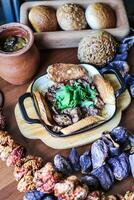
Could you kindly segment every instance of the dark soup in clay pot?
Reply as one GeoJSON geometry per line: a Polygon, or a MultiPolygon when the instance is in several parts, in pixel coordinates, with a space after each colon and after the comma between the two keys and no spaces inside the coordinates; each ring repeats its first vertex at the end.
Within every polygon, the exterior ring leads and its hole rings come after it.
{"type": "Polygon", "coordinates": [[[1,38],[0,43],[0,50],[6,52],[15,52],[21,49],[26,46],[26,45],[28,41],[26,37],[18,36],[9,36],[5,38],[1,38]]]}
{"type": "Polygon", "coordinates": [[[8,23],[10,24],[5,24],[1,26],[0,27],[0,77],[1,77],[10,83],[17,85],[20,85],[25,83],[32,79],[36,72],[39,66],[39,62],[40,58],[38,50],[35,45],[34,42],[34,36],[32,30],[27,26],[23,24],[19,23],[8,23]]]}

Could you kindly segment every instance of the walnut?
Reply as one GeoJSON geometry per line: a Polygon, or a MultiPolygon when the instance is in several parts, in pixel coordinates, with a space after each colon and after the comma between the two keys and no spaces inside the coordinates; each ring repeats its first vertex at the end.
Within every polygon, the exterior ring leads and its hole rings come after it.
{"type": "Polygon", "coordinates": [[[66,200],[73,200],[74,198],[73,192],[74,190],[74,184],[73,182],[68,180],[63,180],[65,181],[62,181],[56,184],[54,188],[54,192],[55,196],[59,198],[59,199],[66,200]]]}
{"type": "Polygon", "coordinates": [[[11,153],[13,149],[17,147],[18,144],[15,144],[15,143],[11,146],[9,146],[3,147],[3,150],[1,149],[2,150],[0,154],[0,158],[4,161],[6,161],[6,160],[11,153]]]}
{"type": "Polygon", "coordinates": [[[21,160],[23,161],[19,162],[18,166],[16,165],[14,169],[14,176],[17,181],[18,181],[23,177],[29,172],[31,172],[31,174],[33,174],[42,167],[43,162],[42,158],[33,156],[28,156],[25,158],[21,160]]]}
{"type": "Polygon", "coordinates": [[[87,186],[83,184],[84,185],[81,185],[77,186],[75,190],[74,191],[74,200],[83,200],[87,197],[88,191],[88,187],[87,186]]]}
{"type": "Polygon", "coordinates": [[[8,146],[6,145],[10,143],[11,145],[11,141],[13,143],[14,142],[11,136],[7,134],[9,133],[6,131],[1,131],[0,129],[0,145],[6,146],[8,146]]]}
{"type": "Polygon", "coordinates": [[[99,191],[94,191],[90,193],[89,193],[86,199],[87,200],[105,200],[105,198],[104,193],[103,193],[99,191]]]}
{"type": "Polygon", "coordinates": [[[36,185],[37,190],[42,191],[40,192],[51,193],[54,191],[54,187],[57,182],[60,181],[61,175],[60,173],[56,172],[56,171],[52,163],[50,162],[48,162],[45,166],[36,172],[35,173],[34,177],[34,181],[36,185]]]}
{"type": "Polygon", "coordinates": [[[22,161],[21,160],[25,155],[25,150],[23,146],[20,145],[18,146],[14,149],[12,151],[8,157],[6,161],[7,166],[14,166],[18,163],[22,161]]]}
{"type": "Polygon", "coordinates": [[[63,200],[82,200],[86,199],[86,197],[88,193],[88,187],[80,182],[76,176],[71,176],[66,179],[56,184],[54,188],[54,192],[55,196],[62,199],[63,200]]]}
{"type": "Polygon", "coordinates": [[[17,142],[16,144],[10,135],[7,135],[9,134],[5,131],[0,131],[0,158],[4,161],[6,160],[14,148],[15,148],[18,146],[17,142]]]}
{"type": "Polygon", "coordinates": [[[133,192],[129,191],[127,191],[123,199],[124,200],[134,200],[134,190],[133,192]]]}
{"type": "Polygon", "coordinates": [[[19,190],[21,192],[27,192],[32,190],[35,189],[35,183],[33,181],[33,175],[31,173],[27,173],[19,182],[17,186],[17,190],[19,190]]]}

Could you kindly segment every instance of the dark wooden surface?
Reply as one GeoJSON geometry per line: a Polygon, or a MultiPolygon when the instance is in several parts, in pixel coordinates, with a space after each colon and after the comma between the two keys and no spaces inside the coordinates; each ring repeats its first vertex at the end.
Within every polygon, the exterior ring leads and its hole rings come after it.
{"type": "MultiPolygon", "coordinates": [[[[51,161],[56,153],[61,153],[64,155],[68,155],[69,150],[60,151],[58,150],[54,150],[50,148],[38,140],[32,140],[24,138],[21,134],[17,126],[14,114],[14,109],[19,97],[25,92],[27,88],[30,83],[20,86],[14,86],[8,83],[0,78],[0,89],[4,91],[5,97],[5,107],[4,111],[6,116],[7,122],[7,126],[6,128],[11,134],[16,141],[25,146],[28,152],[34,155],[37,155],[42,156],[45,161],[45,162],[50,161],[51,161]]],[[[16,188],[16,181],[14,180],[13,173],[12,174],[13,170],[14,169],[6,167],[5,163],[1,161],[0,162],[0,200],[21,200],[23,196],[23,194],[19,193],[16,188]]],[[[41,66],[39,70],[38,74],[41,74],[45,72],[47,66],[53,63],[59,62],[72,63],[76,63],[78,62],[77,57],[77,50],[75,49],[66,49],[62,50],[52,50],[39,52],[41,53],[41,66]]],[[[121,123],[123,125],[131,131],[134,131],[134,102],[133,100],[131,104],[126,111],[124,111],[121,123]]],[[[129,189],[134,185],[134,179],[131,178],[133,177],[129,177],[128,179],[116,184],[110,191],[110,193],[124,192],[129,189]]],[[[131,72],[133,72],[134,74],[134,48],[129,52],[129,56],[128,63],[130,64],[131,72]]],[[[78,148],[79,153],[86,151],[84,150],[89,148],[89,145],[87,145],[80,148],[78,148]]]]}

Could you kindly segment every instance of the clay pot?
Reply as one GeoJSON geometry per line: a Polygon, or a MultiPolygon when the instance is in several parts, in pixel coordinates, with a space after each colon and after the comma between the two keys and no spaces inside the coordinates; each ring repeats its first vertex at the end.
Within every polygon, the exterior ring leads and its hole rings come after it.
{"type": "Polygon", "coordinates": [[[0,50],[0,76],[7,81],[13,84],[18,85],[23,84],[27,82],[32,79],[32,78],[35,74],[39,66],[39,53],[35,45],[34,44],[34,37],[33,33],[31,29],[25,25],[18,23],[11,23],[0,26],[0,39],[5,38],[11,36],[18,36],[27,38],[27,43],[25,47],[15,52],[4,52],[0,50]]]}

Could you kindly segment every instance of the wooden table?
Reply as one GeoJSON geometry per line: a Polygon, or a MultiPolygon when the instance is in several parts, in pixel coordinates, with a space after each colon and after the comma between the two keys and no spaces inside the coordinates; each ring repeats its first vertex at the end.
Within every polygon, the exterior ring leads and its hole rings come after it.
{"type": "MultiPolygon", "coordinates": [[[[16,141],[25,146],[28,152],[34,155],[38,155],[43,157],[43,158],[46,162],[52,160],[52,159],[56,153],[60,153],[60,151],[51,149],[40,141],[36,140],[30,140],[23,137],[20,132],[17,126],[14,114],[14,109],[19,97],[24,93],[25,93],[27,86],[28,88],[29,83],[21,86],[14,86],[1,79],[0,80],[0,89],[2,89],[5,95],[5,113],[7,120],[7,128],[6,128],[11,134],[16,141]]],[[[19,193],[16,188],[16,181],[14,180],[13,173],[12,174],[13,170],[14,169],[6,167],[5,163],[1,161],[0,162],[0,200],[22,200],[23,194],[19,193]]],[[[78,62],[77,57],[77,49],[66,49],[62,50],[55,50],[41,51],[41,66],[39,70],[38,74],[40,74],[44,73],[47,66],[53,63],[60,62],[72,63],[76,63],[78,62]]],[[[127,110],[123,112],[123,117],[121,123],[123,125],[131,131],[134,131],[134,99],[131,104],[127,110]]],[[[124,192],[129,189],[130,189],[133,183],[134,186],[134,179],[131,178],[133,177],[129,177],[128,179],[121,182],[117,184],[111,189],[110,193],[124,192]]],[[[131,72],[133,72],[134,74],[134,48],[132,48],[129,54],[129,58],[128,61],[131,67],[131,72]]],[[[78,148],[79,153],[81,153],[85,151],[85,150],[89,148],[89,144],[80,148],[78,148]]],[[[69,151],[70,150],[65,150],[61,152],[64,155],[68,155],[69,151]]]]}

